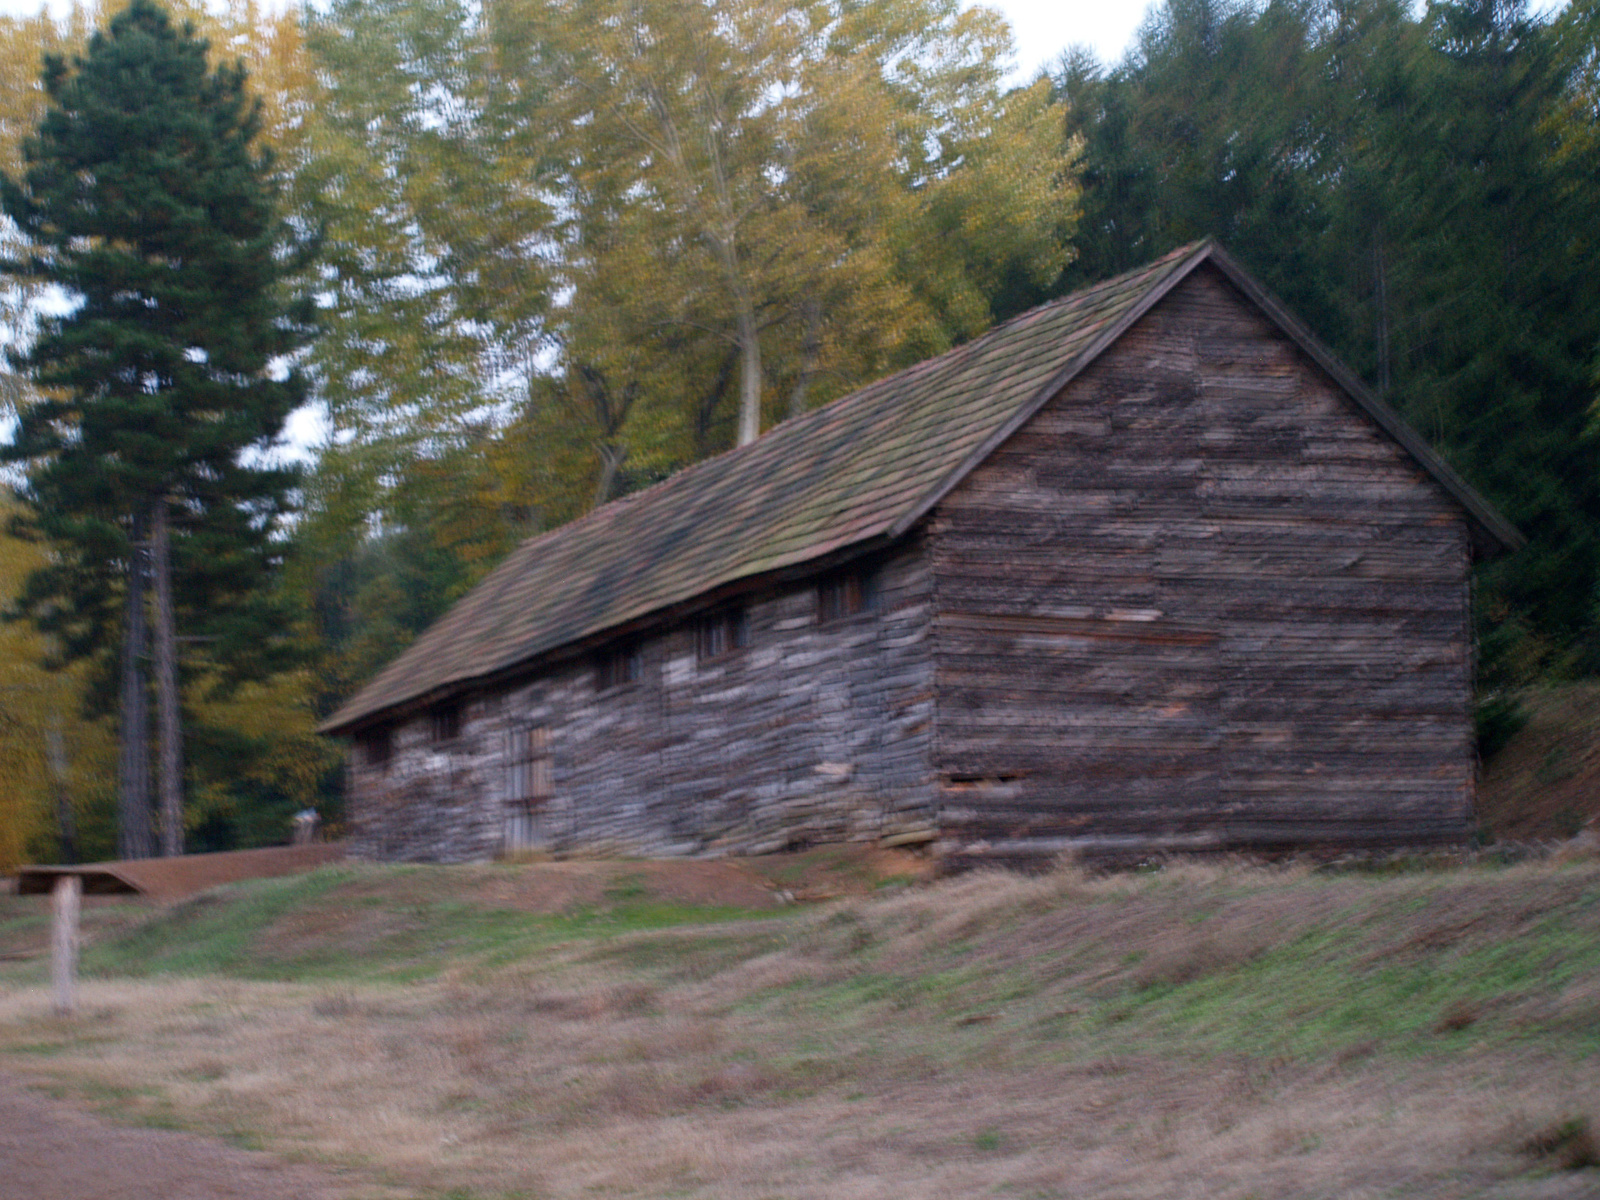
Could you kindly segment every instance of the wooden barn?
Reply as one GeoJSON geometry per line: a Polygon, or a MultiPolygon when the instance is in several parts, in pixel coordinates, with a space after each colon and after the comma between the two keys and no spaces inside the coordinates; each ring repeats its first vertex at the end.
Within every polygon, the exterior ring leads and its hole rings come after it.
{"type": "Polygon", "coordinates": [[[385,859],[461,861],[532,850],[652,855],[755,853],[841,840],[930,843],[951,856],[1444,845],[1468,834],[1474,803],[1472,560],[1517,548],[1521,536],[1213,242],[1203,242],[1006,322],[978,340],[893,376],[524,544],[323,726],[353,740],[347,806],[355,852],[385,859]]]}

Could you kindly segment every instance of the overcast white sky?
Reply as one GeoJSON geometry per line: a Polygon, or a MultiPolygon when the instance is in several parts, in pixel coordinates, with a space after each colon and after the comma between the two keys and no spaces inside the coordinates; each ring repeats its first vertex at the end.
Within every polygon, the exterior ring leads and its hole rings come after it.
{"type": "Polygon", "coordinates": [[[1012,25],[1018,50],[1018,65],[1023,74],[1031,76],[1036,69],[1052,61],[1069,45],[1086,44],[1092,47],[1104,63],[1118,59],[1130,42],[1149,5],[1148,0],[988,0],[989,4],[1005,13],[1012,25]]]}

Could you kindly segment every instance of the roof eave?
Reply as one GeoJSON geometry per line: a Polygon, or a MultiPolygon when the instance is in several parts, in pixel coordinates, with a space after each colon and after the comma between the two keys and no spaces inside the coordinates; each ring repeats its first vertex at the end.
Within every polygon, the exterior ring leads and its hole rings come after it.
{"type": "Polygon", "coordinates": [[[682,601],[656,607],[627,620],[598,629],[574,639],[543,646],[484,671],[454,679],[394,703],[347,714],[342,709],[316,726],[316,732],[325,736],[350,736],[426,711],[429,707],[530,674],[545,665],[583,656],[606,643],[652,627],[679,622],[748,592],[829,572],[864,556],[887,552],[903,535],[892,536],[867,530],[858,537],[817,554],[731,579],[682,601]]]}
{"type": "Polygon", "coordinates": [[[1283,332],[1424,468],[1467,511],[1473,522],[1473,547],[1482,558],[1515,552],[1527,545],[1527,538],[1457,472],[1397,413],[1348,368],[1260,282],[1220,246],[1212,242],[1202,252],[1202,260],[1211,262],[1283,332]]]}
{"type": "Polygon", "coordinates": [[[1199,244],[1191,255],[1173,266],[1167,274],[1087,347],[1036,391],[1016,412],[903,515],[891,529],[891,537],[901,537],[917,524],[965,478],[1038,413],[1041,409],[1200,265],[1216,246],[1208,237],[1199,244]]]}
{"type": "Polygon", "coordinates": [[[1268,290],[1214,240],[1207,238],[1112,326],[1031,397],[1018,411],[943,479],[895,524],[891,534],[899,537],[918,523],[980,464],[1197,268],[1209,261],[1419,463],[1465,509],[1472,520],[1472,547],[1481,558],[1517,551],[1527,544],[1527,538],[1447,463],[1393,408],[1375,394],[1268,290]]]}

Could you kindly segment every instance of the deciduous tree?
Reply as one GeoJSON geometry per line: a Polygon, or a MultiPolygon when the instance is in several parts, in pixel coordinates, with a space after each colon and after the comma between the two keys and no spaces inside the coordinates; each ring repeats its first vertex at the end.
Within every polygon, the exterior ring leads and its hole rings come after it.
{"type": "MultiPolygon", "coordinates": [[[[111,766],[114,738],[105,721],[85,717],[85,702],[92,679],[85,663],[68,666],[60,663],[51,639],[24,622],[0,623],[0,870],[28,860],[38,851],[57,861],[73,861],[84,850],[83,818],[98,805],[111,766]]],[[[11,602],[28,576],[46,564],[49,554],[44,546],[14,536],[7,527],[21,509],[8,492],[0,493],[0,606],[11,602]]]]}
{"type": "MultiPolygon", "coordinates": [[[[575,0],[557,5],[502,5],[502,23],[543,23],[537,63],[551,115],[541,127],[561,166],[567,220],[561,268],[572,299],[555,317],[562,335],[570,391],[647,394],[641,355],[700,361],[691,409],[715,408],[725,390],[737,395],[737,442],[753,440],[766,420],[792,414],[889,368],[979,331],[994,319],[992,301],[1013,274],[1037,286],[1058,272],[1074,214],[1071,163],[1048,117],[1043,89],[1008,91],[1003,82],[1010,48],[1008,29],[993,12],[938,2],[855,5],[758,0],[681,5],[663,0],[575,0]]],[[[614,473],[615,429],[604,429],[601,443],[602,475],[614,473]]]]}
{"type": "Polygon", "coordinates": [[[343,0],[307,16],[319,89],[296,210],[328,230],[321,288],[330,308],[312,362],[330,417],[330,440],[308,485],[306,574],[331,640],[344,648],[328,678],[348,679],[376,643],[349,631],[357,608],[378,631],[408,628],[419,608],[408,588],[438,586],[423,608],[433,613],[528,531],[558,522],[735,443],[738,431],[785,418],[965,338],[1043,293],[1064,263],[1076,208],[1074,150],[1062,144],[1046,88],[1007,88],[1008,29],[994,13],[940,0],[682,6],[595,0],[559,5],[507,0],[479,7],[448,0],[343,0]],[[680,148],[676,162],[654,153],[664,137],[680,148]]]}

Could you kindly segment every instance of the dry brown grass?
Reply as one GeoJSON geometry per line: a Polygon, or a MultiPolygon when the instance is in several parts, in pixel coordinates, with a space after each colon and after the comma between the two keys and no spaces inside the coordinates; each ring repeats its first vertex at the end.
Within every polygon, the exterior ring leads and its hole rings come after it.
{"type": "Polygon", "coordinates": [[[41,988],[0,989],[0,1051],[6,1063],[109,1101],[124,1117],[162,1117],[220,1133],[245,1131],[279,1154],[365,1165],[377,1180],[433,1196],[464,1188],[472,1197],[701,1196],[744,1200],[1001,1195],[1045,1197],[1595,1197],[1600,1181],[1580,1152],[1600,1109],[1600,1074],[1581,1023],[1600,1017],[1600,979],[1581,973],[1534,995],[1446,1006],[1423,1032],[1447,1050],[1401,1054],[1390,1031],[1355,1029],[1327,1055],[1230,1050],[1163,1036],[1158,998],[1240,977],[1337,913],[1351,964],[1424,957],[1441,964],[1490,938],[1515,938],[1544,914],[1593,892],[1600,874],[1591,867],[1377,881],[1254,872],[1224,864],[1136,877],[974,875],[911,891],[802,913],[780,928],[679,928],[568,943],[494,969],[460,963],[426,984],[264,983],[217,978],[87,982],[82,1020],[51,1018],[41,988]]]}

